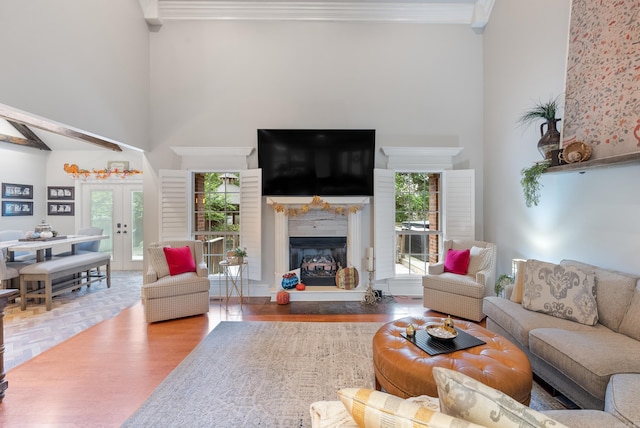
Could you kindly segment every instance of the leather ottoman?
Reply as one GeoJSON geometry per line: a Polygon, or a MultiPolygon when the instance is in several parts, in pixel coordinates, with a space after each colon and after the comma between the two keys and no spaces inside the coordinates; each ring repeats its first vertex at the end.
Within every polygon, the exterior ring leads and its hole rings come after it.
{"type": "Polygon", "coordinates": [[[460,372],[507,394],[516,400],[526,405],[530,403],[532,384],[532,372],[528,358],[518,347],[502,337],[478,325],[467,321],[455,320],[455,327],[464,331],[482,340],[486,344],[450,353],[431,356],[400,335],[411,322],[417,330],[424,329],[428,322],[442,322],[442,318],[425,317],[421,318],[408,317],[393,321],[382,326],[373,337],[373,359],[376,382],[376,388],[397,396],[404,398],[426,395],[437,397],[437,389],[432,373],[433,367],[443,367],[460,372]]]}

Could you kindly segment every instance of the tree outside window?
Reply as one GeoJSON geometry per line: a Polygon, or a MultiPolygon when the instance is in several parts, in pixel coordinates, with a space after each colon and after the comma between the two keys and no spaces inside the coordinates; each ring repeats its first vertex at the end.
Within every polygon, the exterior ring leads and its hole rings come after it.
{"type": "Polygon", "coordinates": [[[413,275],[422,275],[426,273],[428,264],[436,262],[438,258],[438,245],[440,237],[439,192],[440,174],[420,172],[398,172],[395,176],[395,219],[396,241],[396,275],[408,274],[413,275]]]}
{"type": "Polygon", "coordinates": [[[194,173],[194,229],[195,239],[202,240],[204,244],[205,259],[211,274],[219,274],[223,273],[218,263],[226,258],[226,252],[239,246],[240,236],[240,172],[209,172],[209,173],[194,173]]]}

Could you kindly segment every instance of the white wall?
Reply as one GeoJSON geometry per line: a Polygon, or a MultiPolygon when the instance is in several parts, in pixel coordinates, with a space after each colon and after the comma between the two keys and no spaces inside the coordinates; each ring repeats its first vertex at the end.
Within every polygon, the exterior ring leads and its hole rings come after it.
{"type": "MultiPolygon", "coordinates": [[[[172,22],[164,24],[159,32],[151,34],[151,128],[152,150],[145,156],[150,165],[145,166],[145,211],[156,210],[158,202],[155,187],[158,169],[180,167],[180,159],[168,148],[172,146],[256,146],[256,129],[261,128],[376,128],[378,146],[461,146],[465,149],[456,161],[456,168],[476,168],[478,192],[478,236],[482,237],[482,173],[483,167],[482,126],[482,37],[468,26],[307,22],[172,22]]],[[[157,218],[145,218],[145,242],[151,242],[158,237],[157,218]]],[[[263,251],[273,249],[272,223],[264,223],[263,251]]],[[[269,221],[269,208],[264,206],[264,218],[269,221]]],[[[258,167],[253,156],[250,167],[258,167]]],[[[364,226],[369,234],[368,219],[364,226]]]]}
{"type": "Polygon", "coordinates": [[[0,70],[0,103],[128,144],[142,148],[147,146],[149,87],[148,31],[137,0],[28,0],[3,0],[0,5],[0,56],[2,63],[0,70]]]}
{"type": "Polygon", "coordinates": [[[563,93],[566,68],[570,7],[570,0],[542,0],[534,2],[523,0],[496,2],[484,36],[485,114],[485,237],[498,244],[498,273],[511,273],[510,260],[515,257],[532,258],[555,262],[568,258],[633,273],[640,274],[637,256],[640,251],[640,228],[637,220],[640,216],[640,193],[632,189],[640,177],[640,167],[636,165],[590,170],[584,174],[572,173],[543,175],[541,204],[530,209],[525,206],[520,185],[520,170],[541,159],[536,149],[539,133],[535,126],[524,129],[516,125],[517,117],[536,100],[563,93]]]}
{"type": "Polygon", "coordinates": [[[0,143],[0,182],[6,183],[33,185],[33,190],[34,216],[0,216],[0,230],[33,230],[36,225],[46,218],[46,206],[44,202],[46,195],[46,188],[43,184],[45,181],[47,156],[46,152],[27,148],[0,143]]]}

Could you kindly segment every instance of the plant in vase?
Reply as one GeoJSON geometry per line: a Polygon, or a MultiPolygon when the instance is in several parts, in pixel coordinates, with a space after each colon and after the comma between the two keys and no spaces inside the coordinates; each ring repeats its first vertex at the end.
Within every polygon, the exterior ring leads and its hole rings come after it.
{"type": "Polygon", "coordinates": [[[538,149],[544,160],[550,160],[552,156],[552,150],[558,150],[560,146],[560,135],[556,125],[561,119],[555,118],[559,109],[559,97],[549,99],[547,102],[538,101],[529,109],[523,112],[518,121],[522,125],[529,125],[540,120],[545,120],[540,125],[540,131],[541,137],[538,143],[538,149]],[[544,131],[544,125],[548,125],[545,133],[544,131]]]}
{"type": "Polygon", "coordinates": [[[514,283],[514,277],[510,275],[506,274],[501,274],[497,279],[495,284],[494,289],[496,296],[502,296],[502,294],[506,286],[514,283]]]}
{"type": "Polygon", "coordinates": [[[227,252],[227,260],[229,263],[233,263],[242,264],[244,260],[242,259],[248,255],[246,249],[246,248],[237,247],[227,252]]]}

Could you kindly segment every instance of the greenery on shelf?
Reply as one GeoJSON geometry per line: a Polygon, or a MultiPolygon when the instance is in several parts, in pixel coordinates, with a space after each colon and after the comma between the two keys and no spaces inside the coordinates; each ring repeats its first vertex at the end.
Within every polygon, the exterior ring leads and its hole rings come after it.
{"type": "Polygon", "coordinates": [[[533,205],[537,206],[540,200],[540,193],[542,186],[540,182],[540,177],[550,165],[550,161],[545,161],[541,162],[538,162],[527,168],[522,168],[521,173],[522,177],[520,182],[522,186],[526,205],[527,207],[531,207],[533,205]]]}
{"type": "Polygon", "coordinates": [[[496,296],[499,296],[508,284],[513,284],[514,282],[514,277],[510,275],[506,274],[502,274],[497,278],[494,289],[496,296]]]}
{"type": "Polygon", "coordinates": [[[556,119],[556,115],[559,109],[559,97],[554,97],[545,102],[539,101],[535,102],[533,107],[523,112],[518,121],[521,125],[528,125],[540,119],[547,121],[556,119]]]}

